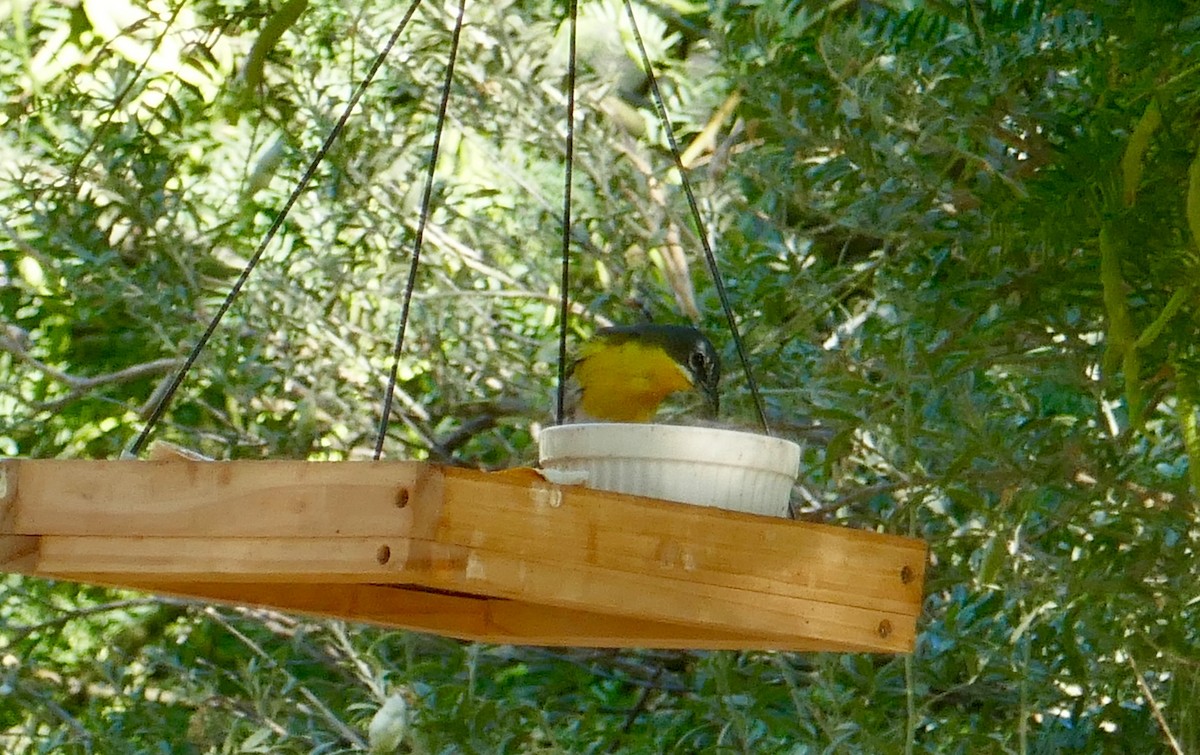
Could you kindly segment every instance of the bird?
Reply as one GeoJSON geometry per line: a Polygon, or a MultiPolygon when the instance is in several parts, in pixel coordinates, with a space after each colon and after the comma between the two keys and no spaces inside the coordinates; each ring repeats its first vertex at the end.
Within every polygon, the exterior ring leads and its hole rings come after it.
{"type": "Polygon", "coordinates": [[[712,342],[696,328],[690,326],[646,323],[608,327],[599,330],[585,343],[569,371],[564,400],[566,420],[573,422],[614,422],[645,423],[653,420],[662,401],[671,394],[692,391],[702,394],[711,417],[715,418],[719,409],[720,359],[712,342]]]}
{"type": "Polygon", "coordinates": [[[369,750],[372,755],[389,755],[396,752],[404,740],[409,729],[411,716],[409,699],[411,692],[406,688],[386,698],[371,720],[368,727],[369,750]]]}

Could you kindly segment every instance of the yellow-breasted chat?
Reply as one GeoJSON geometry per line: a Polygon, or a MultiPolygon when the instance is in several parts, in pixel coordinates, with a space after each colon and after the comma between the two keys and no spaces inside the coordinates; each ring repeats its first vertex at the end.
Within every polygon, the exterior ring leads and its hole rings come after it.
{"type": "Polygon", "coordinates": [[[662,401],[672,393],[696,391],[702,394],[714,418],[719,408],[718,388],[721,370],[719,356],[710,340],[691,326],[647,324],[602,328],[584,345],[570,370],[565,399],[566,416],[569,421],[647,422],[653,419],[662,401]]]}

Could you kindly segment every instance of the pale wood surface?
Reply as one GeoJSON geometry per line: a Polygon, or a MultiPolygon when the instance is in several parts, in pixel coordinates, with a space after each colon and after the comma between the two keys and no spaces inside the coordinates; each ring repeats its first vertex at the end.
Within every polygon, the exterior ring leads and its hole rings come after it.
{"type": "Polygon", "coordinates": [[[412,462],[252,462],[9,460],[0,462],[0,562],[5,570],[337,616],[486,641],[552,645],[815,649],[902,652],[912,649],[922,597],[926,547],[917,540],[553,485],[530,473],[487,474],[412,462]],[[462,593],[468,597],[415,591],[404,586],[462,593]]]}
{"type": "Polygon", "coordinates": [[[766,635],[759,637],[680,624],[647,621],[501,599],[425,592],[394,586],[333,584],[245,584],[149,581],[124,581],[118,586],[156,593],[225,603],[265,605],[298,612],[338,618],[353,616],[355,620],[470,640],[496,643],[620,648],[665,647],[684,649],[735,649],[744,648],[804,650],[856,649],[850,644],[838,649],[813,641],[807,646],[793,637],[766,635]]]}

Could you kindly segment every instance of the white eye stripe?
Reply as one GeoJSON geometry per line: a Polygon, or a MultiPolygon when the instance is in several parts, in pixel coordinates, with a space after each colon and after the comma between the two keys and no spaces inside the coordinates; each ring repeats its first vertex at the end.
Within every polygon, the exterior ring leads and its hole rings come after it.
{"type": "Polygon", "coordinates": [[[689,385],[695,385],[695,378],[692,371],[677,363],[675,365],[680,374],[684,377],[689,385]]]}

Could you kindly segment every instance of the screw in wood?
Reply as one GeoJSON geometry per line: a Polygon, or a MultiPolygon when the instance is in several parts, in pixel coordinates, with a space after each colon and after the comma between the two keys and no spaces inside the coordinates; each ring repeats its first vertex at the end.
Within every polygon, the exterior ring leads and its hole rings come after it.
{"type": "Polygon", "coordinates": [[[379,564],[383,565],[388,563],[391,557],[390,548],[388,545],[384,544],[377,549],[376,558],[379,564]]]}
{"type": "Polygon", "coordinates": [[[880,622],[877,628],[877,633],[879,637],[886,638],[890,636],[893,630],[891,622],[885,619],[880,622]]]}
{"type": "Polygon", "coordinates": [[[397,492],[394,502],[394,504],[397,508],[402,509],[408,505],[410,495],[407,488],[400,488],[397,492]]]}
{"type": "Polygon", "coordinates": [[[910,565],[904,565],[900,571],[900,578],[903,584],[908,584],[912,582],[915,576],[914,571],[910,565]]]}

